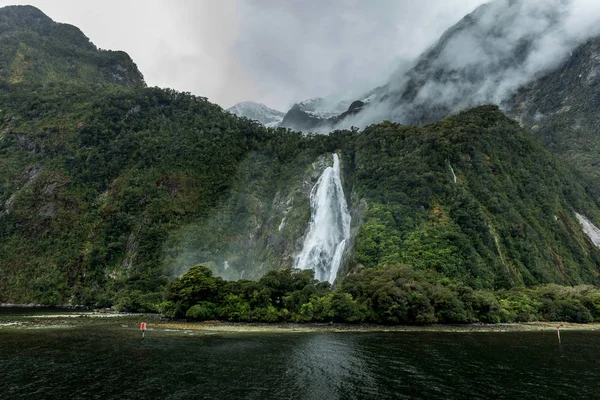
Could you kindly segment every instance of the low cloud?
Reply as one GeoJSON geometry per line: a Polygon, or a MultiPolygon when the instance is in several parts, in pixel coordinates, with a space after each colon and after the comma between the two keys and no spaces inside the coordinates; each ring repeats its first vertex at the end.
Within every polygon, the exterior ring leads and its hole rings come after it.
{"type": "Polygon", "coordinates": [[[400,64],[413,60],[430,45],[449,27],[484,1],[480,0],[458,0],[451,3],[443,0],[399,1],[370,1],[342,0],[331,2],[316,0],[266,0],[259,2],[238,0],[241,34],[236,44],[236,53],[240,65],[253,78],[258,90],[255,100],[285,111],[294,103],[312,97],[350,98],[384,83],[400,64]]]}
{"type": "Polygon", "coordinates": [[[431,122],[468,107],[489,103],[499,104],[521,86],[564,62],[576,47],[591,38],[600,35],[600,3],[587,0],[553,0],[535,1],[513,0],[496,0],[480,7],[445,34],[437,45],[424,54],[411,68],[397,71],[385,88],[378,93],[382,101],[376,101],[363,112],[344,121],[338,128],[361,127],[387,119],[410,124],[431,122]]]}
{"type": "MultiPolygon", "coordinates": [[[[439,65],[429,65],[430,69],[407,75],[404,71],[451,26],[486,0],[463,0],[377,1],[341,0],[329,3],[319,0],[259,1],[244,0],[202,1],[182,0],[177,2],[133,0],[129,1],[28,0],[55,20],[76,25],[100,47],[128,51],[143,72],[149,85],[169,87],[207,97],[225,107],[244,100],[254,100],[285,111],[294,103],[312,97],[330,97],[334,99],[353,99],[380,85],[390,83],[389,89],[399,91],[411,80],[416,81],[420,90],[412,99],[424,103],[433,101],[445,106],[451,103],[461,106],[467,97],[476,102],[497,101],[527,80],[564,60],[576,45],[599,33],[600,2],[593,0],[497,0],[479,9],[480,19],[448,44],[444,54],[436,55],[439,65]],[[524,40],[531,42],[525,60],[506,68],[524,40]],[[444,81],[426,78],[433,70],[454,73],[456,79],[444,81]],[[475,79],[466,83],[461,71],[475,79]]],[[[409,111],[390,104],[396,118],[409,111]]],[[[0,7],[15,1],[0,0],[0,7]]]]}
{"type": "Polygon", "coordinates": [[[91,1],[69,0],[0,0],[0,7],[17,3],[34,5],[57,21],[76,25],[98,46],[105,49],[124,50],[130,54],[151,86],[169,87],[203,96],[225,107],[247,100],[258,101],[285,112],[293,103],[312,97],[333,95],[349,97],[384,83],[400,62],[413,59],[434,42],[442,32],[486,0],[457,0],[450,3],[445,0],[397,1],[393,0],[364,1],[354,0],[324,1],[318,0],[218,0],[183,0],[172,2],[164,0],[91,1]]]}

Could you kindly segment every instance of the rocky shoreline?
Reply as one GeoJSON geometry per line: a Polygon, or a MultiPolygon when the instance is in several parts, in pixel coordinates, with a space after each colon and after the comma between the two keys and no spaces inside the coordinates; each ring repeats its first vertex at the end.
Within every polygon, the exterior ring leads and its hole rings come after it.
{"type": "Polygon", "coordinates": [[[187,330],[201,330],[205,331],[238,333],[249,332],[270,332],[275,333],[298,332],[449,332],[516,332],[539,331],[555,331],[559,325],[561,330],[600,331],[600,324],[584,324],[541,322],[537,322],[513,324],[476,324],[454,325],[425,325],[421,326],[409,325],[398,325],[392,326],[364,324],[357,325],[345,324],[296,324],[292,323],[286,324],[265,324],[218,322],[219,321],[205,323],[187,322],[160,321],[157,326],[165,328],[187,330]]]}
{"type": "Polygon", "coordinates": [[[73,305],[69,304],[59,305],[46,305],[34,303],[21,304],[9,303],[0,303],[0,308],[37,308],[56,309],[60,309],[83,310],[92,310],[92,308],[86,306],[80,305],[73,305]]]}
{"type": "Polygon", "coordinates": [[[39,329],[48,328],[73,328],[90,325],[109,325],[118,328],[136,328],[142,320],[148,323],[148,330],[181,331],[193,331],[211,333],[262,333],[343,332],[440,332],[455,333],[464,332],[468,333],[481,332],[519,332],[556,331],[558,325],[561,330],[578,331],[600,331],[600,323],[580,324],[561,322],[534,322],[507,324],[423,325],[424,326],[407,325],[343,324],[321,323],[242,323],[215,321],[194,322],[171,320],[165,318],[159,314],[139,314],[111,312],[104,310],[92,310],[81,312],[70,312],[59,314],[0,315],[0,329],[7,328],[18,328],[22,329],[33,328],[39,329]]]}

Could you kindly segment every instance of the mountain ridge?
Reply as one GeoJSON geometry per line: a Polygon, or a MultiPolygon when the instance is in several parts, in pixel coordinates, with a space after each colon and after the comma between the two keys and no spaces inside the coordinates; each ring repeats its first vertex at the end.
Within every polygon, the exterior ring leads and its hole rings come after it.
{"type": "MultiPolygon", "coordinates": [[[[131,310],[159,311],[168,282],[188,271],[207,271],[193,266],[201,263],[218,275],[236,281],[230,287],[252,286],[244,279],[278,279],[275,271],[288,270],[301,250],[311,215],[310,193],[337,153],[339,159],[341,180],[352,223],[348,251],[344,252],[336,286],[349,288],[343,298],[368,295],[360,289],[360,279],[387,279],[388,274],[413,272],[384,282],[395,282],[371,302],[401,307],[406,292],[420,294],[412,275],[426,279],[436,297],[450,286],[458,292],[509,290],[546,284],[600,284],[600,254],[591,233],[598,231],[600,208],[592,183],[548,151],[537,138],[493,105],[481,106],[424,126],[411,126],[385,121],[362,130],[339,130],[326,135],[306,135],[283,128],[266,128],[255,120],[238,117],[202,97],[138,84],[117,84],[106,74],[104,54],[91,49],[74,53],[76,67],[92,63],[90,76],[63,69],[63,53],[58,53],[48,69],[59,74],[23,75],[23,82],[6,82],[0,92],[0,302],[55,304],[71,303],[131,310]]],[[[55,45],[73,46],[56,38],[46,41],[34,36],[35,54],[48,56],[55,45]]],[[[366,104],[352,103],[346,109],[359,114],[366,104]]]]}
{"type": "Polygon", "coordinates": [[[240,117],[245,117],[249,119],[254,120],[268,127],[277,127],[281,122],[285,114],[283,112],[270,108],[263,104],[250,101],[243,102],[240,102],[226,110],[240,117]]]}
{"type": "Polygon", "coordinates": [[[597,25],[584,34],[573,32],[565,27],[570,2],[555,1],[542,4],[534,4],[523,1],[496,0],[480,6],[447,30],[434,45],[424,51],[409,68],[403,67],[394,73],[386,83],[356,98],[346,100],[338,105],[358,100],[367,103],[361,112],[343,115],[344,109],[323,118],[309,113],[296,106],[283,126],[293,129],[323,133],[336,129],[347,129],[353,126],[364,128],[370,124],[388,120],[410,125],[422,125],[435,122],[468,108],[491,103],[500,105],[514,95],[517,90],[559,68],[569,58],[569,52],[584,44],[589,39],[600,35],[597,25]]]}
{"type": "Polygon", "coordinates": [[[99,50],[78,28],[68,24],[55,22],[34,6],[7,6],[0,8],[0,46],[3,50],[0,56],[0,82],[7,84],[45,84],[66,81],[89,84],[100,83],[118,84],[125,87],[146,86],[144,78],[131,58],[125,52],[119,51],[99,50]]]}

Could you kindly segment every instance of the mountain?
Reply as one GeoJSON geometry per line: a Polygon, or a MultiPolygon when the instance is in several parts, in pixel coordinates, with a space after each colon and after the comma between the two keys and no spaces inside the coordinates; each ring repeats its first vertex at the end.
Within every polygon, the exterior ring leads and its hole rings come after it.
{"type": "Polygon", "coordinates": [[[228,279],[257,278],[272,269],[290,267],[301,248],[311,212],[310,193],[336,151],[341,155],[342,177],[352,219],[351,240],[339,277],[361,264],[367,270],[403,263],[483,289],[543,283],[597,283],[599,263],[594,245],[581,228],[575,212],[598,224],[600,210],[579,179],[524,131],[497,110],[484,107],[424,129],[383,123],[363,132],[340,132],[336,135],[309,137],[283,130],[268,130],[256,123],[229,115],[201,98],[154,88],[95,90],[69,85],[40,88],[34,96],[27,87],[12,85],[0,95],[1,142],[0,291],[4,301],[58,303],[70,300],[85,304],[114,304],[130,309],[157,302],[157,293],[170,276],[176,276],[201,262],[228,279]]]}
{"type": "Polygon", "coordinates": [[[387,84],[361,96],[362,105],[357,112],[349,113],[340,111],[350,103],[322,100],[332,112],[318,115],[309,111],[299,103],[288,112],[280,126],[306,131],[327,132],[333,129],[355,126],[362,127],[385,120],[418,125],[436,122],[454,113],[480,104],[493,103],[500,105],[502,110],[525,126],[551,150],[589,179],[600,183],[600,140],[596,132],[600,122],[596,111],[598,104],[597,94],[600,89],[598,63],[600,51],[600,33],[596,25],[576,35],[567,23],[565,3],[534,4],[530,2],[497,0],[480,7],[452,27],[408,69],[396,71],[387,84]]]}
{"type": "Polygon", "coordinates": [[[282,120],[285,114],[284,113],[270,108],[262,104],[251,102],[241,102],[226,110],[240,117],[244,117],[258,122],[268,127],[276,127],[282,120]]]}
{"type": "Polygon", "coordinates": [[[31,6],[7,6],[0,9],[0,81],[8,83],[36,83],[43,84],[68,81],[72,82],[89,83],[107,82],[129,87],[136,86],[145,86],[144,80],[136,65],[126,53],[118,51],[100,50],[77,28],[71,25],[54,22],[39,10],[31,6]]]}
{"type": "Polygon", "coordinates": [[[515,94],[502,103],[503,108],[512,117],[531,130],[532,134],[540,139],[549,149],[578,170],[585,176],[596,182],[600,182],[600,137],[597,129],[600,124],[600,115],[598,114],[600,85],[600,37],[596,37],[579,46],[570,55],[559,67],[521,87],[515,94]]]}
{"type": "Polygon", "coordinates": [[[367,267],[398,262],[410,264],[419,269],[434,269],[446,276],[458,278],[474,286],[508,287],[521,284],[530,285],[549,281],[571,284],[579,278],[595,283],[598,278],[598,261],[596,249],[582,231],[577,213],[596,220],[597,201],[589,194],[590,186],[554,157],[537,140],[493,106],[484,106],[462,113],[433,125],[418,128],[388,123],[372,126],[357,135],[353,163],[356,169],[353,173],[356,194],[369,204],[355,247],[356,260],[367,267]]]}
{"type": "Polygon", "coordinates": [[[362,100],[358,100],[351,102],[342,100],[341,101],[318,98],[309,99],[296,104],[286,113],[280,125],[282,127],[308,132],[328,133],[334,127],[360,112],[363,108],[369,104],[370,99],[368,97],[362,100]]]}
{"type": "MultiPolygon", "coordinates": [[[[282,304],[295,303],[298,310],[324,306],[315,296],[330,285],[326,282],[312,284],[311,276],[300,274],[297,298],[276,288],[293,285],[283,271],[295,266],[315,270],[317,277],[334,283],[339,291],[323,298],[341,309],[360,298],[380,315],[375,321],[469,321],[467,317],[432,316],[432,303],[444,313],[459,302],[476,302],[500,292],[515,316],[524,300],[515,290],[547,284],[567,285],[600,284],[599,236],[600,206],[593,182],[551,153],[531,132],[503,114],[497,106],[480,106],[422,127],[383,122],[362,130],[339,130],[327,135],[307,135],[282,128],[268,129],[252,118],[240,118],[201,97],[112,78],[105,68],[105,56],[113,54],[71,43],[73,70],[62,70],[64,54],[53,50],[59,41],[37,39],[29,64],[41,70],[23,70],[22,79],[3,80],[0,95],[0,301],[111,306],[124,310],[171,310],[177,316],[196,306],[194,315],[204,315],[201,305],[191,303],[189,282],[217,284],[228,278],[231,291],[217,300],[234,310],[244,292],[257,301],[271,296],[281,315],[287,315],[282,304]],[[426,310],[427,318],[397,317],[394,313],[410,314],[408,303],[426,310]],[[245,279],[269,281],[268,293],[245,279]],[[80,75],[86,65],[92,75],[80,75]]],[[[6,25],[32,32],[37,25],[31,14],[51,26],[37,9],[12,8],[0,10],[6,25]]],[[[300,106],[315,117],[325,115],[327,101],[314,99],[300,106]]],[[[344,104],[356,116],[372,103],[344,104]]],[[[531,86],[527,96],[542,96],[543,87],[531,86]]]]}
{"type": "Polygon", "coordinates": [[[597,23],[592,24],[588,21],[574,22],[571,17],[573,2],[554,1],[535,3],[519,0],[496,0],[479,7],[445,32],[437,42],[420,56],[411,67],[398,69],[390,78],[387,83],[356,98],[340,102],[329,100],[331,113],[326,115],[315,115],[298,103],[288,113],[281,126],[308,131],[326,132],[356,126],[360,128],[386,120],[412,125],[420,125],[436,122],[452,114],[468,108],[484,104],[501,104],[512,96],[517,90],[542,77],[559,67],[580,44],[600,33],[597,23]],[[359,100],[363,105],[358,112],[349,112],[348,105],[359,100]],[[589,29],[573,28],[577,24],[589,26],[589,29]]]}

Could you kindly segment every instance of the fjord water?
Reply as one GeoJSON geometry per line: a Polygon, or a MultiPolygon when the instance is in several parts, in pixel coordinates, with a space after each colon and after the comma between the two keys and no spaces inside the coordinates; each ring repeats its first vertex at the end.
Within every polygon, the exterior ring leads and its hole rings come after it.
{"type": "Polygon", "coordinates": [[[136,326],[97,321],[77,328],[0,329],[0,399],[366,399],[593,399],[600,394],[599,370],[600,332],[563,331],[563,345],[558,345],[555,332],[467,333],[422,332],[340,333],[265,333],[209,334],[199,331],[151,330],[142,342],[136,326]]]}
{"type": "Polygon", "coordinates": [[[350,232],[351,218],[343,190],[339,157],[333,153],[333,166],[325,169],[312,189],[310,195],[311,215],[302,250],[296,259],[296,267],[302,269],[311,269],[315,271],[315,278],[322,281],[328,281],[333,284],[336,278],[350,232]]]}

